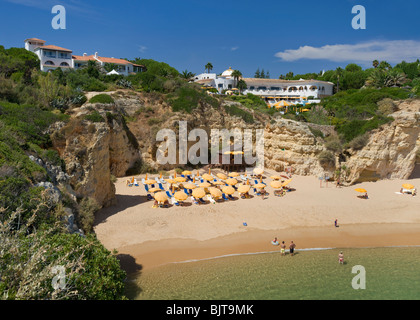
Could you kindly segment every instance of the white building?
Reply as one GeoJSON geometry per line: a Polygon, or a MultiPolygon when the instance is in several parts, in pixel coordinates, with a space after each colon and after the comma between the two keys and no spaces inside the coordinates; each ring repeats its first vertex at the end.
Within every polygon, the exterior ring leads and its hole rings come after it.
{"type": "MultiPolygon", "coordinates": [[[[272,104],[282,100],[298,103],[307,102],[319,102],[319,99],[324,97],[333,95],[334,83],[317,80],[303,80],[305,79],[295,80],[267,79],[258,78],[241,78],[247,83],[247,89],[243,90],[243,94],[251,93],[264,99],[269,103],[272,104]]],[[[214,77],[215,74],[201,74],[195,77],[194,81],[203,85],[204,86],[210,86],[217,89],[221,93],[227,90],[234,89],[236,84],[232,76],[233,69],[229,68],[219,76],[214,77]]]]}
{"type": "Polygon", "coordinates": [[[103,57],[98,56],[98,53],[89,56],[85,54],[82,56],[72,55],[72,50],[67,49],[52,45],[45,45],[46,41],[35,38],[25,39],[25,49],[33,52],[38,55],[40,62],[40,70],[46,72],[57,68],[66,69],[78,69],[87,64],[89,60],[95,61],[102,66],[108,63],[115,65],[116,72],[121,75],[125,75],[134,74],[145,71],[145,66],[135,64],[126,60],[113,58],[103,57]]]}

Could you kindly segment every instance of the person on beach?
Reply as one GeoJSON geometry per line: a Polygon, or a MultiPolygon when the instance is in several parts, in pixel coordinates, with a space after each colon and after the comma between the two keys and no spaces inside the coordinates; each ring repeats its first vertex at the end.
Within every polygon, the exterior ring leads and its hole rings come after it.
{"type": "Polygon", "coordinates": [[[286,246],[284,241],[283,240],[280,246],[281,247],[280,251],[282,256],[286,255],[285,254],[285,252],[286,246]]]}
{"type": "Polygon", "coordinates": [[[336,219],[334,223],[336,228],[337,226],[338,228],[338,219],[336,219]]]}
{"type": "Polygon", "coordinates": [[[296,247],[296,245],[292,240],[289,246],[291,256],[295,255],[294,254],[294,251],[296,247]]]}
{"type": "Polygon", "coordinates": [[[338,256],[339,264],[344,264],[344,256],[342,251],[341,251],[338,256]]]}

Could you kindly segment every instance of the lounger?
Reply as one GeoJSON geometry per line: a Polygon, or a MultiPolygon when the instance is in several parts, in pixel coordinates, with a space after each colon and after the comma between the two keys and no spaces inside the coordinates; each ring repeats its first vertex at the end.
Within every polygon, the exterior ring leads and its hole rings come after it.
{"type": "Polygon", "coordinates": [[[222,197],[225,201],[229,201],[229,200],[224,193],[222,193],[222,197]]]}
{"type": "Polygon", "coordinates": [[[231,200],[235,200],[235,199],[232,195],[228,195],[228,198],[231,200]]]}
{"type": "Polygon", "coordinates": [[[149,192],[149,188],[147,184],[145,184],[144,187],[147,192],[149,192]]]}
{"type": "Polygon", "coordinates": [[[177,206],[179,206],[180,205],[178,201],[174,198],[173,197],[171,198],[172,204],[173,204],[177,206]]]}
{"type": "Polygon", "coordinates": [[[160,182],[159,184],[158,184],[160,189],[163,190],[164,190],[164,188],[160,182]]]}
{"type": "Polygon", "coordinates": [[[189,190],[188,190],[185,188],[184,187],[184,191],[189,197],[190,195],[189,190]]]}
{"type": "Polygon", "coordinates": [[[204,204],[207,203],[201,198],[199,198],[199,201],[204,204]]]}
{"type": "Polygon", "coordinates": [[[255,189],[257,188],[253,188],[255,194],[259,196],[260,195],[262,194],[260,193],[255,189]]]}
{"type": "Polygon", "coordinates": [[[148,193],[147,195],[147,199],[150,201],[155,199],[151,196],[152,195],[148,193]]]}
{"type": "Polygon", "coordinates": [[[166,193],[170,200],[172,197],[173,197],[171,193],[168,191],[166,191],[166,193]]]}
{"type": "Polygon", "coordinates": [[[145,183],[145,179],[143,177],[141,180],[143,185],[147,184],[145,183]]]}
{"type": "Polygon", "coordinates": [[[137,183],[137,179],[135,179],[134,182],[134,186],[139,186],[138,181],[137,183]]]}

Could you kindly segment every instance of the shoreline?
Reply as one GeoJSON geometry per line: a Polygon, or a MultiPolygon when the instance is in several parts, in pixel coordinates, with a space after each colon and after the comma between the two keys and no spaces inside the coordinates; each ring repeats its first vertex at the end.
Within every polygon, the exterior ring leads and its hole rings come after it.
{"type": "Polygon", "coordinates": [[[333,226],[329,227],[304,227],[275,230],[262,230],[254,229],[202,241],[191,239],[167,239],[159,241],[148,241],[123,247],[117,249],[121,265],[128,275],[150,269],[169,264],[184,263],[221,258],[237,255],[259,254],[279,252],[279,247],[271,244],[272,237],[277,237],[280,242],[284,240],[287,248],[292,239],[297,245],[296,251],[318,250],[322,249],[329,250],[351,248],[400,247],[420,246],[420,224],[407,224],[384,223],[380,224],[357,224],[341,226],[337,228],[333,226]]]}

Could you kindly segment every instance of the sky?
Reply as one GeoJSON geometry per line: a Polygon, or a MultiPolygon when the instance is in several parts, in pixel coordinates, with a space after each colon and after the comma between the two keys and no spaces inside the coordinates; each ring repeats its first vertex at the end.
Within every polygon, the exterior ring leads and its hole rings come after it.
{"type": "Polygon", "coordinates": [[[260,1],[240,0],[209,1],[197,0],[120,0],[116,1],[80,0],[0,0],[0,45],[6,47],[23,47],[25,39],[34,37],[45,40],[50,44],[70,49],[77,55],[97,53],[101,56],[132,59],[137,57],[166,62],[180,71],[187,70],[197,74],[205,72],[204,66],[209,62],[213,65],[215,73],[221,73],[230,67],[241,71],[244,77],[252,77],[258,68],[270,71],[270,78],[276,78],[290,71],[300,74],[345,67],[348,63],[356,63],[365,68],[371,67],[373,60],[385,60],[393,65],[404,60],[410,63],[420,57],[420,18],[420,1],[416,0],[290,0],[260,1]],[[66,10],[66,29],[54,29],[51,22],[56,15],[51,9],[56,5],[62,5],[66,10]],[[351,24],[361,11],[351,13],[355,5],[363,6],[366,13],[366,29],[354,29],[351,24]]]}

